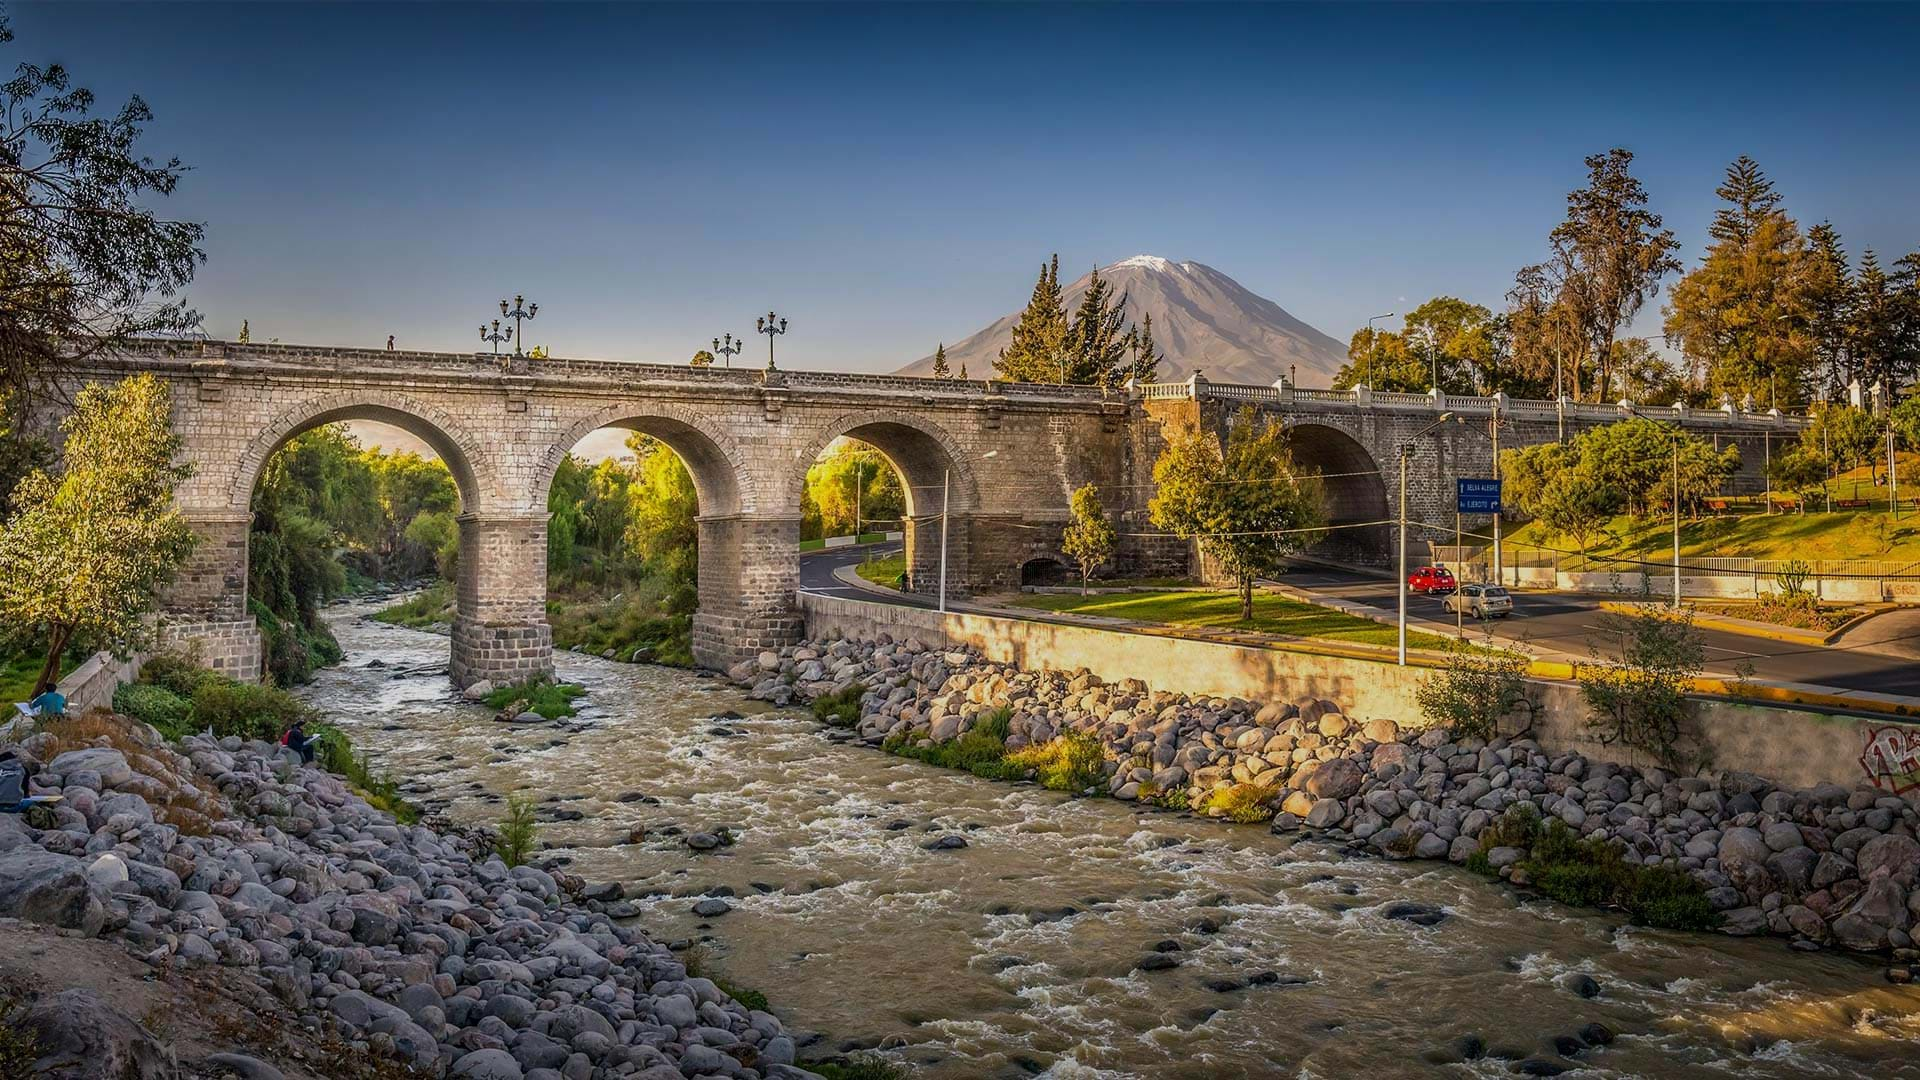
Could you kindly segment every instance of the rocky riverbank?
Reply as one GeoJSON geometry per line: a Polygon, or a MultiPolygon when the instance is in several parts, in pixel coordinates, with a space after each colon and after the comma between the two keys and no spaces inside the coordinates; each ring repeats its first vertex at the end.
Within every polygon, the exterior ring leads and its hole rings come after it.
{"type": "MultiPolygon", "coordinates": [[[[303,1068],[238,1035],[232,1045],[245,1051],[183,1060],[148,1028],[96,995],[55,985],[27,988],[39,998],[0,1018],[0,1035],[32,1035],[44,1066],[58,1055],[98,1067],[83,1075],[148,1078],[231,1075],[268,1080],[285,1075],[470,1077],[479,1080],[582,1080],[603,1077],[679,1080],[684,1077],[801,1078],[817,1075],[793,1066],[794,1043],[773,1015],[744,1007],[640,932],[614,921],[633,912],[616,885],[591,886],[567,874],[505,865],[473,838],[393,822],[328,772],[296,765],[267,743],[194,736],[171,746],[143,724],[95,715],[82,738],[44,733],[1,747],[28,763],[32,793],[63,796],[51,813],[0,814],[0,915],[122,945],[163,979],[217,973],[259,1015],[302,1030],[335,1057],[303,1068]]],[[[0,952],[27,935],[0,933],[0,952]]]]}
{"type": "Polygon", "coordinates": [[[1529,738],[1475,740],[1378,717],[1361,723],[1327,700],[1257,702],[1156,691],[1137,678],[1109,684],[1089,673],[1023,671],[967,650],[940,650],[883,636],[879,641],[814,641],[746,661],[728,673],[756,697],[782,704],[861,692],[852,731],[868,744],[926,748],[961,738],[991,715],[1009,752],[1073,736],[1096,740],[1104,755],[1102,794],[1228,815],[1267,818],[1276,832],[1302,832],[1390,858],[1446,859],[1529,886],[1549,848],[1605,861],[1603,869],[1551,867],[1571,894],[1609,874],[1690,875],[1713,923],[1731,934],[1780,934],[1799,948],[1838,947],[1890,955],[1889,979],[1912,979],[1920,876],[1919,815],[1912,804],[1871,787],[1789,790],[1752,775],[1680,776],[1548,752],[1529,738]]]}

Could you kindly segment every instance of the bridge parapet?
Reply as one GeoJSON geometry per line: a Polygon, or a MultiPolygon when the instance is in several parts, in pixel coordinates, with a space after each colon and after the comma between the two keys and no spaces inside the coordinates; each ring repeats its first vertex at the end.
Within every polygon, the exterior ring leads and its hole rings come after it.
{"type": "Polygon", "coordinates": [[[1649,418],[1672,420],[1690,428],[1797,431],[1813,422],[1809,417],[1784,414],[1777,410],[1749,411],[1730,403],[1714,409],[1695,409],[1680,405],[1649,405],[1630,402],[1604,403],[1509,398],[1502,394],[1480,396],[1374,391],[1363,387],[1352,390],[1304,389],[1282,382],[1271,386],[1216,383],[1197,376],[1183,382],[1138,384],[1133,391],[1144,401],[1200,400],[1208,399],[1282,406],[1338,406],[1387,412],[1444,412],[1485,415],[1496,410],[1511,415],[1605,421],[1627,418],[1636,413],[1649,418]]]}

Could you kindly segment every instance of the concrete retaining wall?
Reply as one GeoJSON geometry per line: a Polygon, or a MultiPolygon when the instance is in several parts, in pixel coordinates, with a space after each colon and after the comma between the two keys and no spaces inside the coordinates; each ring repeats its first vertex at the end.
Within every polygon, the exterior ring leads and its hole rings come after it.
{"type": "Polygon", "coordinates": [[[67,699],[69,713],[80,714],[96,708],[111,709],[114,692],[122,683],[131,682],[137,678],[145,658],[141,653],[123,660],[100,651],[76,668],[58,683],[57,689],[67,699]]]}
{"type": "MultiPolygon", "coordinates": [[[[930,645],[970,645],[994,660],[1034,670],[1086,668],[1104,679],[1139,678],[1158,689],[1286,702],[1305,696],[1330,699],[1355,719],[1390,718],[1406,727],[1423,725],[1412,695],[1431,671],[1365,660],[962,612],[948,613],[807,593],[800,600],[809,637],[873,638],[884,632],[899,641],[913,636],[930,645]]],[[[1920,802],[1920,725],[1696,699],[1692,710],[1714,769],[1752,772],[1798,788],[1829,781],[1851,788],[1864,782],[1920,802]]],[[[1642,766],[1653,762],[1622,747],[1600,745],[1586,734],[1586,711],[1576,684],[1532,680],[1539,705],[1534,734],[1552,750],[1576,750],[1597,759],[1642,766]]]]}

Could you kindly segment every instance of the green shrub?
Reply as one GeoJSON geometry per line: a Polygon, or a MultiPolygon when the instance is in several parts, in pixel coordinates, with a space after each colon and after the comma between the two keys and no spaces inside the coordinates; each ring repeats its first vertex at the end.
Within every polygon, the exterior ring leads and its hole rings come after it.
{"type": "Polygon", "coordinates": [[[523,700],[527,703],[525,709],[550,720],[573,715],[578,711],[573,701],[586,693],[585,688],[577,684],[553,682],[549,680],[534,680],[494,689],[484,700],[488,706],[498,709],[523,700]]]}
{"type": "Polygon", "coordinates": [[[201,686],[220,682],[222,677],[203,667],[194,658],[175,652],[164,652],[152,656],[143,663],[140,674],[140,681],[163,687],[184,698],[191,699],[201,686]]]}
{"type": "Polygon", "coordinates": [[[211,729],[216,736],[236,735],[242,738],[275,741],[296,719],[308,719],[313,712],[308,706],[284,691],[268,686],[242,683],[216,676],[214,680],[205,681],[193,694],[193,721],[198,728],[211,729]]]}
{"type": "Polygon", "coordinates": [[[815,716],[822,722],[836,727],[851,728],[858,724],[861,717],[862,699],[866,691],[865,685],[856,681],[838,693],[822,695],[814,699],[811,706],[815,716]]]}
{"type": "Polygon", "coordinates": [[[1277,811],[1273,801],[1278,792],[1270,786],[1247,783],[1237,783],[1232,786],[1207,793],[1194,809],[1211,815],[1215,812],[1237,823],[1248,824],[1271,820],[1277,811]]]}
{"type": "Polygon", "coordinates": [[[839,1062],[822,1061],[805,1063],[805,1068],[818,1074],[828,1080],[904,1080],[911,1075],[905,1066],[894,1064],[874,1054],[858,1054],[839,1062]]]}
{"type": "Polygon", "coordinates": [[[414,629],[425,629],[438,624],[450,624],[453,617],[454,598],[451,582],[439,582],[405,600],[370,616],[377,621],[414,629]]]}
{"type": "Polygon", "coordinates": [[[1076,793],[1103,790],[1106,783],[1105,751],[1098,739],[1086,733],[1069,731],[1042,745],[1029,747],[1009,755],[1005,759],[1009,765],[1032,771],[1039,782],[1048,789],[1076,793]]]}
{"type": "Polygon", "coordinates": [[[1006,707],[979,714],[965,733],[947,742],[919,746],[912,736],[891,737],[883,746],[886,751],[934,765],[967,771],[985,779],[1016,780],[1025,778],[1029,769],[1008,762],[1005,741],[1010,729],[1011,711],[1006,707]]]}
{"type": "Polygon", "coordinates": [[[311,737],[315,740],[316,763],[325,769],[341,776],[357,789],[371,806],[386,812],[403,824],[412,824],[420,819],[419,809],[399,795],[397,783],[387,774],[374,772],[365,753],[355,754],[349,738],[335,726],[322,724],[310,728],[311,737]]]}
{"type": "Polygon", "coordinates": [[[494,851],[509,868],[525,864],[534,849],[538,829],[534,805],[530,799],[517,794],[508,797],[507,813],[500,826],[494,851]]]}
{"type": "Polygon", "coordinates": [[[1636,924],[1665,929],[1706,930],[1717,928],[1724,920],[1707,899],[1705,886],[1689,873],[1667,864],[1639,865],[1628,862],[1620,844],[1600,838],[1580,838],[1563,822],[1555,818],[1543,826],[1531,803],[1517,803],[1480,836],[1480,850],[1468,858],[1467,868],[1494,877],[1485,852],[1496,846],[1531,847],[1529,855],[1517,865],[1531,885],[1546,896],[1569,905],[1619,908],[1636,924]]]}
{"type": "Polygon", "coordinates": [[[34,1034],[15,1026],[11,1015],[18,1010],[22,1003],[10,993],[0,990],[0,1077],[27,1077],[35,1074],[34,1064],[40,1056],[38,1041],[34,1034]]]}
{"type": "Polygon", "coordinates": [[[116,688],[112,701],[114,711],[151,725],[167,739],[178,739],[193,732],[193,706],[190,700],[162,686],[146,683],[125,683],[116,688]]]}

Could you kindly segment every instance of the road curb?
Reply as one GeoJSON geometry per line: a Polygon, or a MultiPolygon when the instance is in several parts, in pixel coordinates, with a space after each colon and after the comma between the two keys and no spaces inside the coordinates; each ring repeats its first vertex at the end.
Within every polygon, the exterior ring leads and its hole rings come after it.
{"type": "MultiPolygon", "coordinates": [[[[1830,643],[1830,636],[1824,633],[1759,623],[1755,621],[1711,614],[1703,614],[1695,611],[1694,625],[1737,635],[1811,646],[1824,646],[1830,643]]],[[[1625,601],[1603,601],[1600,606],[1603,610],[1623,614],[1633,614],[1646,605],[1625,601]]]]}

